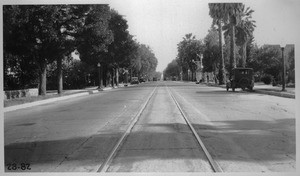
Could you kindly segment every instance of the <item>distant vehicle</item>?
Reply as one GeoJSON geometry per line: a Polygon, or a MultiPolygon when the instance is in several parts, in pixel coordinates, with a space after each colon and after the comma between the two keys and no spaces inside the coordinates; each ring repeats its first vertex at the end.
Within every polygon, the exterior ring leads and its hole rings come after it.
{"type": "Polygon", "coordinates": [[[138,77],[132,77],[131,80],[131,84],[139,84],[139,82],[138,77]]]}
{"type": "Polygon", "coordinates": [[[232,91],[235,91],[235,88],[242,88],[242,90],[245,90],[247,87],[249,90],[253,90],[254,84],[254,80],[253,69],[251,68],[236,68],[232,69],[232,76],[231,80],[228,80],[226,84],[226,88],[228,92],[229,88],[232,88],[232,91]]]}
{"type": "Polygon", "coordinates": [[[146,79],[144,78],[140,78],[139,80],[140,84],[142,82],[146,82],[146,79]]]}

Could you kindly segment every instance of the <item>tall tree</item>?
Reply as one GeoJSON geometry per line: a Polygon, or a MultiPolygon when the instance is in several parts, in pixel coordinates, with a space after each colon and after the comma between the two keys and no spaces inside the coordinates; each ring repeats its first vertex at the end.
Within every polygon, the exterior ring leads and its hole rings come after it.
{"type": "Polygon", "coordinates": [[[56,33],[53,33],[54,29],[53,10],[53,6],[39,5],[17,5],[15,6],[4,6],[4,11],[6,11],[4,17],[4,28],[6,34],[4,40],[5,45],[4,50],[5,53],[11,53],[19,56],[24,59],[28,59],[33,60],[39,69],[39,95],[46,95],[46,72],[47,64],[52,62],[56,59],[57,54],[55,49],[57,45],[57,37],[56,33]],[[7,16],[7,14],[11,14],[7,16]]]}
{"type": "Polygon", "coordinates": [[[136,50],[130,54],[130,64],[129,68],[130,70],[130,74],[131,78],[133,76],[137,76],[138,73],[142,66],[141,63],[141,58],[139,57],[139,53],[138,51],[140,44],[136,42],[133,44],[135,44],[136,50]]]}
{"type": "MultiPolygon", "coordinates": [[[[136,50],[137,50],[137,48],[133,39],[133,36],[129,34],[128,27],[128,25],[126,19],[116,11],[115,10],[111,10],[111,18],[109,21],[109,28],[112,32],[113,37],[114,39],[112,43],[108,46],[108,50],[107,54],[106,59],[107,64],[109,64],[111,68],[115,70],[115,74],[118,74],[120,66],[121,67],[125,67],[125,68],[129,67],[130,63],[130,54],[136,50]]],[[[118,85],[118,76],[116,76],[116,82],[118,85]]]]}
{"type": "MultiPolygon", "coordinates": [[[[243,3],[216,3],[217,6],[221,6],[220,7],[222,14],[222,20],[223,20],[225,24],[222,28],[223,30],[227,30],[227,33],[230,37],[230,56],[229,75],[230,80],[232,75],[231,71],[233,67],[234,69],[236,66],[236,57],[235,53],[236,47],[235,49],[236,42],[235,29],[236,27],[239,23],[241,19],[243,3]]],[[[223,34],[226,35],[226,32],[223,34]]]]}
{"type": "Polygon", "coordinates": [[[236,39],[235,34],[235,28],[238,24],[240,20],[241,11],[242,3],[230,3],[226,5],[227,9],[226,11],[228,12],[229,23],[228,23],[230,30],[230,40],[231,38],[230,46],[231,50],[230,51],[230,69],[229,67],[230,73],[230,80],[232,76],[231,70],[236,67],[236,63],[235,46],[236,42],[235,44],[236,39]]]}
{"type": "Polygon", "coordinates": [[[111,15],[110,10],[108,5],[89,5],[87,13],[85,13],[85,17],[82,21],[82,26],[75,36],[76,40],[76,48],[79,53],[81,61],[90,65],[96,67],[98,63],[101,63],[101,68],[106,69],[105,63],[107,63],[108,45],[113,42],[113,34],[109,27],[109,20],[111,19],[111,15]]]}
{"type": "Polygon", "coordinates": [[[178,44],[178,62],[179,64],[182,68],[182,70],[186,76],[188,69],[192,72],[192,80],[194,80],[194,78],[193,76],[196,70],[196,66],[194,61],[198,59],[198,54],[203,53],[203,43],[201,40],[197,40],[190,32],[190,34],[186,34],[182,41],[178,44]]]}
{"type": "Polygon", "coordinates": [[[236,27],[236,34],[237,38],[236,43],[238,46],[241,46],[241,51],[242,55],[241,60],[241,66],[245,68],[246,66],[247,51],[246,48],[248,43],[252,41],[251,40],[253,37],[253,33],[256,26],[255,23],[255,21],[250,18],[252,18],[252,14],[254,11],[249,8],[251,7],[245,8],[244,4],[243,6],[242,4],[241,13],[241,19],[239,23],[236,27]]]}
{"type": "Polygon", "coordinates": [[[218,25],[219,41],[220,59],[219,57],[219,83],[220,85],[224,84],[226,79],[225,68],[224,56],[223,45],[222,27],[222,23],[224,23],[225,8],[222,6],[225,4],[217,3],[209,3],[209,14],[213,19],[213,25],[217,24],[218,25]]]}
{"type": "Polygon", "coordinates": [[[57,66],[57,86],[58,94],[61,94],[63,89],[63,75],[62,77],[63,72],[62,65],[63,59],[70,55],[75,49],[75,40],[74,35],[82,25],[81,22],[84,18],[84,13],[88,12],[88,8],[83,6],[69,5],[52,5],[48,7],[51,8],[52,14],[53,23],[53,27],[51,33],[55,34],[56,38],[56,43],[51,50],[57,54],[56,58],[57,66]],[[77,12],[81,11],[81,13],[77,12]]]}
{"type": "Polygon", "coordinates": [[[175,58],[174,60],[171,61],[167,66],[163,73],[165,79],[166,78],[171,78],[175,77],[179,78],[180,76],[180,67],[177,62],[175,58]]]}
{"type": "MultiPolygon", "coordinates": [[[[217,77],[217,64],[219,60],[220,56],[221,52],[220,54],[218,39],[219,41],[218,33],[217,29],[212,26],[204,40],[205,47],[204,52],[203,62],[203,71],[206,72],[214,72],[214,76],[217,77]]],[[[219,74],[219,83],[221,78],[220,77],[221,76],[219,72],[219,74]]],[[[216,79],[215,78],[216,83],[217,83],[217,79],[216,79]]],[[[219,70],[220,72],[220,69],[219,70]]]]}
{"type": "Polygon", "coordinates": [[[156,57],[154,53],[153,52],[150,47],[143,44],[141,44],[138,50],[138,57],[140,58],[141,64],[141,68],[138,73],[139,77],[153,77],[153,73],[155,72],[157,65],[158,62],[156,57]]]}

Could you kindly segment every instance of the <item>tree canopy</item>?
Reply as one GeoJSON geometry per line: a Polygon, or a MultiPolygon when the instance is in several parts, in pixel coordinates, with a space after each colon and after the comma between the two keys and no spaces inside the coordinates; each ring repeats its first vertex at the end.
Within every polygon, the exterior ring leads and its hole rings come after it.
{"type": "Polygon", "coordinates": [[[203,53],[203,43],[201,40],[197,40],[196,37],[189,33],[190,34],[186,34],[182,41],[177,45],[178,51],[177,60],[178,64],[181,68],[183,72],[184,79],[187,79],[188,70],[190,70],[192,72],[192,76],[196,70],[196,66],[195,61],[200,59],[199,56],[200,53],[203,53]]]}
{"type": "Polygon", "coordinates": [[[175,78],[179,79],[180,75],[180,66],[179,66],[177,61],[176,60],[175,58],[174,60],[173,60],[168,64],[163,73],[165,79],[166,78],[171,79],[175,77],[175,78]]]}
{"type": "MultiPolygon", "coordinates": [[[[129,33],[126,19],[116,11],[110,8],[109,5],[4,5],[3,9],[4,55],[4,80],[6,89],[24,88],[29,87],[33,84],[38,83],[39,87],[39,94],[45,95],[46,91],[46,80],[50,77],[46,75],[51,72],[51,79],[55,75],[53,71],[49,72],[49,69],[57,69],[58,85],[63,84],[62,77],[63,79],[62,69],[67,73],[69,68],[64,66],[64,58],[70,58],[71,53],[77,52],[81,61],[93,68],[88,74],[92,74],[93,79],[97,79],[94,72],[98,62],[105,66],[104,73],[104,77],[108,76],[109,69],[119,68],[131,69],[139,75],[153,75],[157,65],[157,60],[152,50],[148,47],[133,40],[133,36],[129,33]],[[55,65],[50,67],[51,63],[55,65]],[[13,84],[17,80],[17,84],[13,84]]],[[[61,85],[58,89],[62,89],[61,85]]]]}
{"type": "MultiPolygon", "coordinates": [[[[212,25],[204,39],[197,40],[192,34],[186,34],[181,42],[177,44],[178,52],[176,59],[177,65],[172,61],[166,68],[164,72],[165,76],[178,75],[183,74],[183,79],[187,81],[187,76],[188,70],[193,71],[195,65],[192,61],[197,59],[197,54],[203,54],[203,67],[202,72],[213,72],[214,76],[219,78],[219,84],[223,84],[227,78],[224,78],[225,68],[227,73],[230,73],[231,69],[237,66],[242,67],[248,67],[253,68],[257,78],[267,75],[271,75],[275,79],[281,79],[282,65],[281,51],[280,51],[279,46],[266,46],[258,47],[255,43],[255,39],[253,35],[256,25],[252,15],[255,11],[241,3],[209,3],[208,7],[210,16],[213,20],[212,25]],[[223,32],[225,34],[223,43],[223,32]],[[177,69],[180,69],[179,73],[177,73],[177,69]]],[[[294,80],[294,51],[292,46],[287,45],[285,51],[286,64],[288,80],[294,80]]]]}

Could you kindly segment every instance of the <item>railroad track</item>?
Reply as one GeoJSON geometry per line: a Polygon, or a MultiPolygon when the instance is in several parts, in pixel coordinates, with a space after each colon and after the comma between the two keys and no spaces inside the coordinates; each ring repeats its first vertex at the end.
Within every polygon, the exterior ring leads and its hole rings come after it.
{"type": "Polygon", "coordinates": [[[188,125],[196,139],[201,148],[205,154],[214,172],[223,172],[221,167],[219,166],[217,162],[214,161],[214,160],[208,151],[198,134],[191,123],[190,122],[182,109],[179,104],[175,97],[171,92],[169,88],[167,87],[168,92],[170,96],[171,96],[179,110],[182,116],[188,125]]]}
{"type": "MultiPolygon", "coordinates": [[[[97,172],[106,172],[110,166],[111,163],[114,158],[119,150],[121,149],[122,145],[129,134],[139,119],[139,118],[153,96],[157,89],[158,85],[156,85],[156,86],[147,98],[146,100],[141,107],[140,111],[131,119],[131,123],[116,144],[106,159],[103,163],[99,168],[97,172]]],[[[166,90],[167,88],[168,93],[176,105],[181,114],[182,117],[187,124],[192,133],[196,140],[199,145],[199,149],[201,149],[204,153],[211,167],[214,172],[223,172],[221,167],[214,160],[210,154],[199,136],[193,126],[188,119],[186,115],[182,109],[176,98],[173,94],[169,87],[165,84],[166,90]]]]}

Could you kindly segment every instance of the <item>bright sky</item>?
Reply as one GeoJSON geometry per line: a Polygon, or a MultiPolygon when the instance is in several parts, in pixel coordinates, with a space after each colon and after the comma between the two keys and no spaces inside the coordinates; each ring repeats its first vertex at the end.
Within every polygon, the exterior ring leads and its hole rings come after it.
{"type": "MultiPolygon", "coordinates": [[[[177,45],[187,33],[193,33],[197,39],[203,39],[207,34],[213,20],[209,15],[208,3],[217,1],[207,0],[52,0],[51,4],[65,3],[68,4],[91,4],[108,3],[112,8],[116,10],[127,19],[130,33],[135,36],[135,38],[138,42],[149,45],[152,49],[158,60],[158,64],[157,71],[163,71],[171,60],[175,59],[177,55],[177,45]]],[[[300,0],[240,0],[236,1],[230,0],[219,0],[216,2],[241,2],[255,11],[253,14],[253,18],[256,22],[257,27],[254,32],[255,39],[256,43],[260,46],[264,44],[277,44],[281,43],[290,44],[295,44],[300,41],[298,33],[300,29],[299,19],[300,15],[300,0]]],[[[49,0],[3,0],[5,4],[23,3],[24,4],[44,4],[50,3],[49,0]]],[[[296,55],[297,57],[297,48],[296,55]]]]}
{"type": "MultiPolygon", "coordinates": [[[[214,1],[202,0],[110,0],[108,2],[113,9],[117,10],[120,14],[124,15],[128,22],[130,34],[134,35],[138,42],[149,45],[154,52],[158,60],[158,64],[157,71],[163,71],[171,60],[175,59],[177,54],[177,45],[187,33],[193,33],[197,39],[202,39],[206,36],[207,32],[210,27],[212,20],[209,15],[208,2],[212,2],[214,1]]],[[[241,0],[237,2],[242,2],[247,6],[254,10],[253,17],[256,22],[257,27],[254,33],[255,39],[258,45],[269,44],[278,44],[281,42],[288,44],[295,44],[297,39],[299,38],[296,32],[299,31],[300,3],[298,0],[253,0],[249,1],[241,0]]],[[[234,2],[232,1],[219,1],[217,2],[234,2]]]]}

